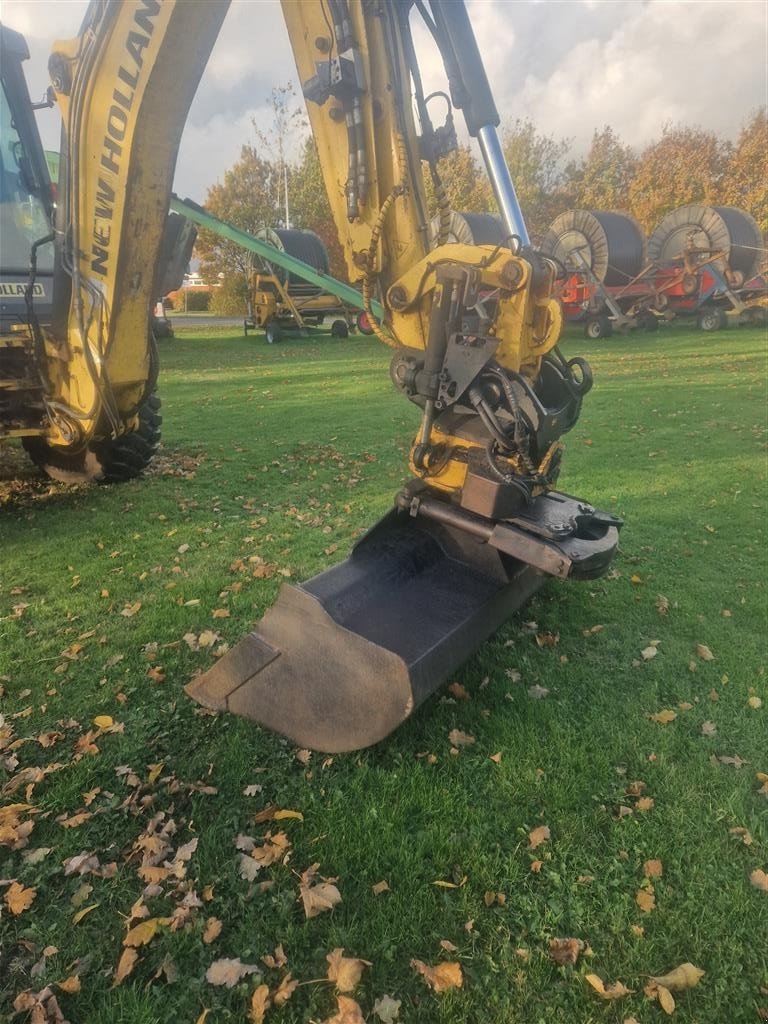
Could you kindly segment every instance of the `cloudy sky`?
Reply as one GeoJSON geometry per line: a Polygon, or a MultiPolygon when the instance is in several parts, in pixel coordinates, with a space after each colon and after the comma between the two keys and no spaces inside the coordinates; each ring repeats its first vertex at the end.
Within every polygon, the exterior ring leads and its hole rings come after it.
{"type": "MultiPolygon", "coordinates": [[[[566,0],[469,0],[471,16],[502,118],[531,118],[542,133],[571,138],[575,152],[583,152],[595,129],[610,123],[631,145],[639,146],[659,135],[664,122],[685,120],[734,138],[751,112],[766,100],[766,41],[768,5],[762,0],[566,0]]],[[[238,157],[241,144],[254,141],[252,119],[265,126],[269,122],[265,101],[272,87],[295,79],[292,56],[277,0],[235,0],[199,87],[183,137],[175,180],[176,192],[202,201],[206,191],[238,157]]],[[[75,35],[87,4],[82,0],[2,0],[2,22],[26,34],[32,54],[27,73],[33,98],[42,95],[47,84],[47,57],[54,39],[75,35]]],[[[425,31],[415,32],[426,85],[431,89],[444,87],[441,64],[425,31]]],[[[46,110],[38,116],[46,148],[57,148],[59,127],[56,113],[46,110]]]]}

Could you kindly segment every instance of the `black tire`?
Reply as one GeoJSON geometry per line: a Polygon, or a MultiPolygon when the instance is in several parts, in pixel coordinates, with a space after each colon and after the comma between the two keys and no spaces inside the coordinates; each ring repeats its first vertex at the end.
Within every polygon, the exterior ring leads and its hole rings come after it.
{"type": "Polygon", "coordinates": [[[349,329],[346,321],[339,319],[333,321],[331,328],[331,336],[337,338],[347,338],[349,335],[349,329]]]}
{"type": "Polygon", "coordinates": [[[650,333],[657,332],[659,327],[658,319],[652,313],[646,311],[637,315],[637,326],[650,333]]]}
{"type": "Polygon", "coordinates": [[[700,330],[707,332],[712,332],[720,330],[727,326],[727,317],[725,311],[716,307],[713,307],[702,310],[699,314],[697,320],[697,324],[700,330]]]}
{"type": "Polygon", "coordinates": [[[26,441],[25,446],[33,462],[53,479],[65,483],[98,483],[105,484],[122,483],[140,476],[150,463],[160,443],[162,418],[160,398],[153,392],[147,399],[139,411],[139,422],[136,430],[113,439],[95,442],[78,452],[72,453],[58,450],[37,439],[26,441]]]}
{"type": "Polygon", "coordinates": [[[265,337],[268,344],[275,344],[281,341],[282,336],[279,324],[273,320],[269,320],[265,326],[265,337]]]}
{"type": "Polygon", "coordinates": [[[610,337],[613,332],[613,327],[609,318],[601,315],[596,317],[590,317],[586,322],[584,328],[584,334],[587,339],[594,340],[610,337]]]}

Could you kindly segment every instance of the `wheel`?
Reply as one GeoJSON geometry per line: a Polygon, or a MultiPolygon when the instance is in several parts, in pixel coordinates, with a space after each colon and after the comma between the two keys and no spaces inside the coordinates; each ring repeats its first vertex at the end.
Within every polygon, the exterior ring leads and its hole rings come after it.
{"type": "Polygon", "coordinates": [[[358,329],[363,335],[370,336],[374,333],[370,323],[369,317],[365,311],[360,311],[357,316],[357,325],[358,329]]]}
{"type": "Polygon", "coordinates": [[[273,320],[269,320],[265,326],[265,336],[268,344],[275,344],[280,342],[282,336],[279,324],[273,320]]]}
{"type": "Polygon", "coordinates": [[[47,473],[51,478],[64,483],[87,483],[96,482],[105,484],[125,482],[139,476],[147,468],[159,446],[162,420],[160,399],[154,392],[147,399],[139,411],[138,427],[133,431],[113,439],[94,442],[80,452],[72,453],[57,450],[38,439],[25,440],[24,444],[33,462],[47,473]]]}
{"type": "Polygon", "coordinates": [[[331,328],[331,336],[338,338],[347,338],[349,334],[349,330],[346,321],[339,319],[333,321],[331,328]]]}
{"type": "Polygon", "coordinates": [[[637,315],[637,326],[650,333],[658,331],[659,324],[657,319],[652,313],[645,311],[637,315]]]}
{"type": "Polygon", "coordinates": [[[602,316],[592,317],[586,321],[584,332],[586,338],[594,340],[611,336],[613,332],[612,323],[608,317],[601,315],[602,316]]]}
{"type": "Polygon", "coordinates": [[[716,307],[711,307],[700,312],[697,320],[698,328],[706,332],[713,332],[725,328],[727,324],[727,317],[724,310],[716,307]]]}

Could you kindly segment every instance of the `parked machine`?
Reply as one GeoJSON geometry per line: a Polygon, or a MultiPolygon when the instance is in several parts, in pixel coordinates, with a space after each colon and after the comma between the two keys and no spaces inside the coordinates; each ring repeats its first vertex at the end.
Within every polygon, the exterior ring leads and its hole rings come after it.
{"type": "MultiPolygon", "coordinates": [[[[244,319],[244,334],[248,336],[249,330],[263,329],[268,343],[279,342],[284,330],[299,330],[303,332],[308,325],[321,326],[325,320],[331,320],[331,336],[343,338],[358,326],[358,317],[365,333],[372,333],[368,324],[366,314],[343,302],[320,286],[295,273],[283,269],[273,261],[254,253],[251,257],[247,314],[244,319]]],[[[326,247],[318,235],[311,231],[279,228],[274,229],[264,228],[255,236],[281,252],[289,254],[323,275],[329,275],[330,265],[326,247]]]]}
{"type": "Polygon", "coordinates": [[[765,323],[768,310],[768,290],[765,276],[759,272],[766,253],[758,224],[746,211],[732,207],[714,207],[692,204],[674,210],[661,221],[648,240],[648,254],[653,266],[653,279],[657,307],[676,316],[696,316],[699,329],[710,331],[721,329],[731,323],[765,323]]]}
{"type": "Polygon", "coordinates": [[[560,297],[566,318],[570,321],[583,322],[585,336],[592,339],[609,336],[615,328],[622,330],[639,327],[654,331],[658,325],[653,311],[653,288],[645,276],[647,265],[645,237],[638,223],[627,214],[601,211],[571,210],[557,216],[542,239],[541,250],[557,261],[561,269],[560,297]]]}
{"type": "Polygon", "coordinates": [[[610,335],[613,331],[640,328],[655,332],[661,322],[684,316],[695,316],[701,330],[715,330],[732,322],[766,322],[766,280],[757,270],[765,251],[758,226],[750,215],[737,208],[690,205],[671,212],[657,227],[647,242],[638,224],[628,214],[600,211],[568,210],[553,220],[540,246],[561,268],[559,295],[567,321],[583,323],[586,337],[595,339],[610,335]]]}
{"type": "MultiPolygon", "coordinates": [[[[532,248],[497,134],[499,119],[466,8],[457,0],[430,0],[414,5],[384,0],[283,0],[283,11],[319,154],[323,177],[350,276],[377,337],[392,349],[391,380],[421,416],[408,461],[411,479],[395,496],[394,507],[357,543],[348,559],[301,585],[287,585],[255,630],[186,687],[190,696],[209,707],[251,717],[303,746],[333,752],[375,744],[406,719],[486,638],[550,578],[591,580],[607,571],[617,547],[620,520],[556,489],[562,461],[562,437],[577,421],[593,378],[586,362],[557,348],[563,318],[554,291],[556,263],[532,248]],[[456,143],[451,116],[436,129],[422,87],[409,16],[423,17],[442,55],[453,104],[463,112],[470,136],[477,137],[505,228],[498,244],[447,243],[450,216],[436,161],[456,143]],[[421,163],[428,163],[444,217],[431,243],[421,163]],[[374,317],[374,295],[381,296],[383,318],[374,317]]],[[[192,97],[227,10],[227,2],[190,3],[185,0],[93,0],[77,38],[57,44],[48,64],[64,124],[55,233],[52,206],[28,94],[5,92],[6,75],[20,71],[20,37],[14,34],[15,63],[3,60],[3,121],[19,133],[3,155],[3,216],[18,232],[10,254],[27,268],[16,318],[3,319],[0,384],[2,430],[33,440],[46,466],[62,462],[79,479],[105,477],[101,454],[135,443],[135,473],[147,462],[138,445],[146,409],[154,409],[157,366],[148,315],[160,290],[162,242],[179,139],[192,97]]],[[[365,398],[354,398],[349,417],[366,417],[365,398]]]]}

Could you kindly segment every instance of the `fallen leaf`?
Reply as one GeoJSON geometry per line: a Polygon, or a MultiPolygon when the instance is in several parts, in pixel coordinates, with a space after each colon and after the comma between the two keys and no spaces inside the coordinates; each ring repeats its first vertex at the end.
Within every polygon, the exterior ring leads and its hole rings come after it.
{"type": "Polygon", "coordinates": [[[648,716],[650,720],[662,725],[667,724],[675,720],[677,716],[676,712],[670,709],[666,709],[648,716]]]}
{"type": "Polygon", "coordinates": [[[357,958],[347,958],[343,956],[344,948],[336,948],[325,957],[329,965],[327,973],[327,979],[335,983],[336,990],[340,992],[352,992],[359,982],[365,966],[371,966],[371,962],[357,958]]]}
{"type": "Polygon", "coordinates": [[[649,889],[639,889],[635,896],[635,902],[642,911],[649,914],[655,907],[655,896],[652,887],[647,888],[649,889]]]}
{"type": "Polygon", "coordinates": [[[458,729],[454,729],[449,732],[448,737],[452,745],[456,747],[472,745],[476,742],[475,737],[458,729]]]}
{"type": "Polygon", "coordinates": [[[304,872],[300,877],[300,891],[306,918],[311,918],[331,909],[343,900],[337,887],[329,879],[322,879],[318,882],[314,882],[319,864],[315,864],[304,872]]]}
{"type": "Polygon", "coordinates": [[[729,834],[739,837],[745,846],[749,846],[753,844],[754,840],[750,832],[745,827],[734,827],[729,829],[729,834]]]}
{"type": "Polygon", "coordinates": [[[298,749],[295,754],[295,759],[305,766],[309,764],[312,756],[312,751],[305,748],[298,749]]]}
{"type": "Polygon", "coordinates": [[[576,938],[554,938],[549,941],[549,956],[557,965],[571,965],[575,964],[580,954],[585,948],[586,945],[584,941],[576,938]]]}
{"type": "Polygon", "coordinates": [[[217,938],[221,932],[222,928],[222,921],[215,917],[209,917],[206,921],[205,928],[202,937],[202,939],[205,944],[209,944],[217,938]]]}
{"type": "Polygon", "coordinates": [[[645,661],[649,660],[653,658],[658,654],[658,650],[656,646],[648,646],[641,651],[641,656],[645,661]]]}
{"type": "Polygon", "coordinates": [[[643,866],[643,873],[646,878],[658,878],[663,876],[663,866],[661,860],[657,859],[648,859],[643,866]]]}
{"type": "Polygon", "coordinates": [[[501,763],[502,757],[502,752],[498,752],[489,756],[489,759],[497,765],[501,763]]]}
{"type": "Polygon", "coordinates": [[[35,899],[38,891],[32,887],[26,887],[14,880],[6,890],[4,900],[10,911],[14,916],[19,915],[31,906],[35,899]]]}
{"type": "Polygon", "coordinates": [[[658,595],[655,605],[660,614],[664,615],[668,614],[670,607],[669,599],[663,595],[658,595]]]}
{"type": "Polygon", "coordinates": [[[687,961],[663,976],[652,976],[651,980],[657,985],[663,986],[672,991],[681,991],[695,987],[706,972],[687,961]]]}
{"type": "Polygon", "coordinates": [[[385,892],[390,891],[390,887],[386,879],[372,885],[372,893],[376,896],[383,894],[385,892]]]}
{"type": "Polygon", "coordinates": [[[100,715],[93,719],[93,724],[100,729],[109,729],[114,725],[114,721],[111,716],[105,715],[100,715]]]}
{"type": "Polygon", "coordinates": [[[67,994],[73,995],[79,993],[81,990],[81,982],[79,976],[75,974],[70,976],[62,981],[56,983],[57,987],[67,994]]]}
{"type": "Polygon", "coordinates": [[[672,1015],[674,1013],[676,1005],[674,998],[669,990],[664,985],[658,985],[656,993],[660,1004],[662,1008],[668,1015],[672,1015]]]}
{"type": "Polygon", "coordinates": [[[465,701],[470,699],[470,695],[463,685],[458,682],[452,682],[448,688],[448,692],[454,697],[459,700],[463,700],[465,701]]]}
{"type": "Polygon", "coordinates": [[[594,974],[587,974],[585,979],[603,1000],[613,1000],[621,998],[635,991],[627,988],[622,983],[618,981],[606,987],[598,975],[594,974]]]}
{"type": "Polygon", "coordinates": [[[209,984],[216,986],[225,986],[230,989],[245,976],[259,972],[258,965],[243,964],[239,958],[222,958],[213,962],[206,971],[205,977],[209,984]]]}
{"type": "Polygon", "coordinates": [[[115,971],[112,986],[113,988],[119,986],[131,973],[138,959],[138,954],[136,950],[132,948],[125,948],[123,951],[115,971]]]}
{"type": "Polygon", "coordinates": [[[290,971],[281,981],[273,996],[274,1003],[278,1008],[282,1006],[289,1000],[299,983],[291,977],[290,971]]]}
{"type": "Polygon", "coordinates": [[[546,698],[550,692],[548,688],[536,684],[528,688],[527,693],[530,699],[539,700],[546,698]]]}
{"type": "Polygon", "coordinates": [[[195,1024],[205,1024],[208,1016],[212,1009],[209,1008],[205,1008],[196,1020],[195,1024]]]}
{"type": "Polygon", "coordinates": [[[212,615],[213,618],[217,619],[230,617],[230,613],[229,609],[225,608],[218,608],[213,610],[212,615]]]}
{"type": "Polygon", "coordinates": [[[535,849],[544,842],[548,841],[551,835],[549,827],[546,825],[541,825],[529,832],[529,842],[528,849],[531,850],[535,849]]]}
{"type": "Polygon", "coordinates": [[[713,722],[708,720],[703,722],[701,726],[701,734],[705,736],[713,736],[716,734],[717,730],[716,724],[713,722]]]}
{"type": "Polygon", "coordinates": [[[442,962],[432,967],[417,959],[411,959],[411,967],[423,976],[428,986],[438,993],[454,988],[461,988],[463,984],[463,977],[460,965],[456,962],[442,962]]]}
{"type": "Polygon", "coordinates": [[[750,873],[750,884],[757,889],[763,891],[768,892],[768,875],[764,870],[757,868],[750,873]]]}
{"type": "Polygon", "coordinates": [[[121,610],[121,615],[128,618],[132,617],[140,610],[142,606],[141,602],[137,602],[139,601],[127,605],[121,610]]]}
{"type": "Polygon", "coordinates": [[[84,907],[76,912],[73,916],[72,921],[73,924],[78,924],[91,912],[99,906],[98,903],[84,907]]]}
{"type": "Polygon", "coordinates": [[[695,648],[695,652],[700,659],[704,661],[711,661],[715,660],[713,653],[707,645],[703,644],[697,644],[695,648]]]}
{"type": "Polygon", "coordinates": [[[263,1024],[266,1012],[270,1005],[270,993],[268,985],[262,984],[257,987],[252,995],[248,1013],[248,1019],[251,1024],[263,1024]]]}
{"type": "Polygon", "coordinates": [[[261,958],[264,964],[271,969],[278,969],[284,967],[288,961],[283,948],[282,944],[278,944],[275,948],[274,955],[268,954],[261,958]]]}
{"type": "Polygon", "coordinates": [[[398,1018],[401,1004],[401,1000],[396,1000],[386,994],[375,1000],[373,1007],[373,1012],[383,1024],[395,1024],[398,1018]]]}
{"type": "Polygon", "coordinates": [[[337,999],[338,1012],[324,1022],[324,1024],[365,1024],[365,1019],[358,1003],[353,999],[347,996],[339,995],[337,999]]]}
{"type": "Polygon", "coordinates": [[[294,810],[286,809],[284,810],[276,810],[273,816],[274,820],[295,819],[301,821],[305,819],[301,812],[294,810]]]}
{"type": "Polygon", "coordinates": [[[654,806],[654,799],[651,797],[643,796],[638,799],[635,805],[637,811],[642,813],[650,811],[654,806]]]}
{"type": "Polygon", "coordinates": [[[123,942],[123,946],[134,947],[145,945],[152,941],[159,929],[170,924],[172,919],[169,917],[157,917],[147,919],[129,930],[123,942]]]}
{"type": "Polygon", "coordinates": [[[754,695],[749,697],[747,702],[747,706],[754,710],[760,709],[762,706],[762,699],[754,695]]]}

